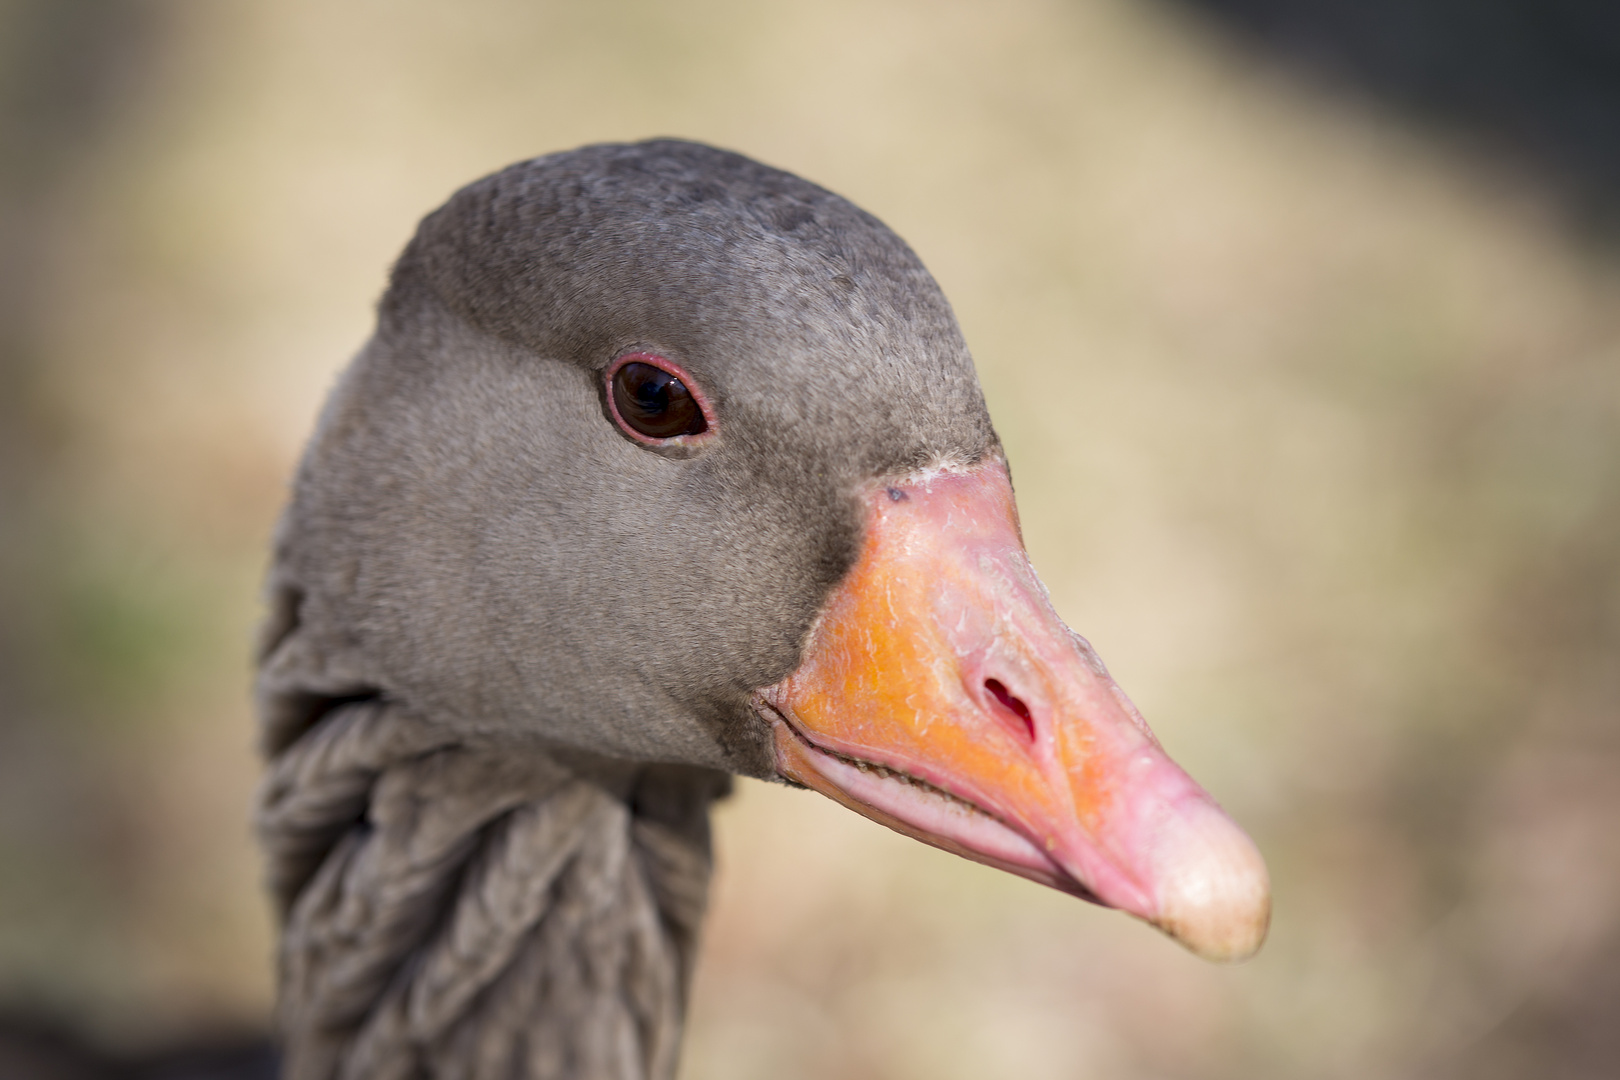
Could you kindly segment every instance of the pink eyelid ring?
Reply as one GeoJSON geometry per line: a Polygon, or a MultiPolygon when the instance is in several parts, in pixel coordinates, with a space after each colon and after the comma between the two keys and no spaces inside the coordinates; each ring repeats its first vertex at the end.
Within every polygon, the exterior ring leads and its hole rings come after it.
{"type": "Polygon", "coordinates": [[[608,408],[617,426],[636,442],[650,446],[696,446],[713,439],[717,435],[719,426],[716,412],[704,391],[694,378],[681,365],[659,354],[635,351],[617,356],[608,366],[604,375],[604,387],[608,408]],[[661,369],[681,382],[700,409],[706,426],[704,431],[694,434],[657,438],[646,435],[636,430],[620,413],[614,391],[614,379],[618,372],[629,363],[640,363],[661,369]]]}

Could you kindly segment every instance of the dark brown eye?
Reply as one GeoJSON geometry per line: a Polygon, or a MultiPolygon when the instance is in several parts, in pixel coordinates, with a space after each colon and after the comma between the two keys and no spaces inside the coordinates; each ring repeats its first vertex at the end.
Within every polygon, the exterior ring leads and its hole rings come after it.
{"type": "Polygon", "coordinates": [[[662,439],[701,434],[709,428],[702,408],[686,385],[674,373],[649,363],[631,361],[622,364],[612,375],[611,389],[615,410],[620,420],[635,432],[650,439],[662,439]]]}

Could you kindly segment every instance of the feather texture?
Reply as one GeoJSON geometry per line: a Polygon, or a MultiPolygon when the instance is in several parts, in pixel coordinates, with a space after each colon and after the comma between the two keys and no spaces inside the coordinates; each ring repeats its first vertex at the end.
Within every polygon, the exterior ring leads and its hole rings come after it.
{"type": "MultiPolygon", "coordinates": [[[[686,986],[710,873],[707,807],[728,785],[724,774],[681,766],[644,766],[626,770],[587,761],[568,766],[546,751],[472,746],[390,702],[340,700],[275,756],[260,796],[259,828],[285,922],[279,954],[286,1080],[357,1078],[659,1078],[674,1074],[686,986]]],[[[279,648],[297,650],[292,634],[279,648]]]]}
{"type": "Polygon", "coordinates": [[[261,801],[260,830],[287,910],[280,952],[281,1016],[288,1080],[359,1078],[666,1077],[674,1071],[687,980],[710,869],[705,807],[725,785],[721,775],[676,767],[642,768],[624,792],[577,774],[538,750],[527,756],[459,745],[434,745],[433,726],[409,719],[396,706],[370,701],[337,708],[277,757],[261,801]]]}

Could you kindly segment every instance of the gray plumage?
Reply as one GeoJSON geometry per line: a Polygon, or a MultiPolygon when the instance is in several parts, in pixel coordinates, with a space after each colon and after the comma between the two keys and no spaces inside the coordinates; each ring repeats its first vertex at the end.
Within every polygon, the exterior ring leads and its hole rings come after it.
{"type": "Polygon", "coordinates": [[[268,770],[259,821],[282,919],[280,1012],[289,1080],[341,1077],[669,1077],[709,869],[707,810],[732,774],[772,775],[766,728],[747,708],[747,695],[792,671],[817,610],[852,562],[860,534],[855,488],[870,479],[999,453],[969,356],[946,300],[912,251],[876,219],[819,187],[738,156],[687,142],[596,146],[521,163],[467,187],[424,221],[396,266],[372,337],[339,384],[311,442],[278,535],[259,687],[268,770]],[[628,440],[607,416],[605,366],[634,347],[683,364],[715,404],[718,436],[699,447],[649,447],[628,440]]]}

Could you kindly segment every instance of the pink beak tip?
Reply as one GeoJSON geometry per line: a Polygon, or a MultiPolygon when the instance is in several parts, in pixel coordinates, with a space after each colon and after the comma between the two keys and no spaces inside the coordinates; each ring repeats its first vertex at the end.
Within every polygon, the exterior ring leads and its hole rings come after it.
{"type": "Polygon", "coordinates": [[[1155,855],[1157,911],[1150,921],[1199,956],[1212,961],[1237,962],[1253,956],[1263,944],[1269,928],[1271,908],[1269,875],[1262,857],[1251,839],[1215,803],[1200,801],[1184,807],[1181,827],[1163,839],[1155,855]]]}

